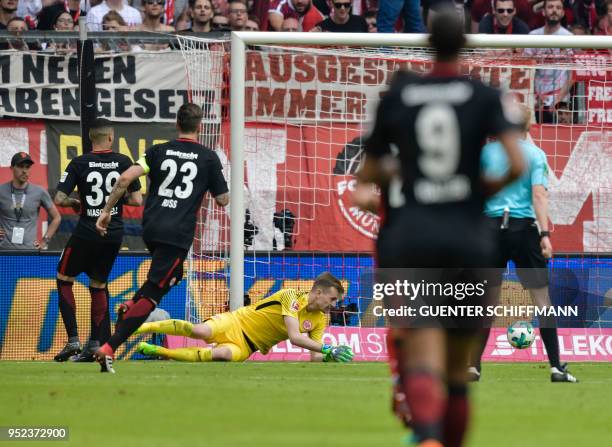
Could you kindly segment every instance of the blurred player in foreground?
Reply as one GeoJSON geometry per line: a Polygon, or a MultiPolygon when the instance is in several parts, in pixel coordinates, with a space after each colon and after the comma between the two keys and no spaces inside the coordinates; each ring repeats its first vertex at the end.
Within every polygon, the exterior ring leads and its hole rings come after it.
{"type": "MultiPolygon", "coordinates": [[[[551,306],[548,288],[548,275],[547,262],[552,256],[552,248],[548,223],[548,167],[545,153],[527,140],[531,122],[532,111],[527,106],[521,106],[522,116],[522,131],[520,146],[528,168],[521,178],[504,188],[488,200],[485,205],[485,214],[488,218],[492,230],[499,236],[501,249],[497,266],[504,270],[509,259],[514,262],[521,284],[528,290],[535,305],[539,307],[551,306]]],[[[577,382],[576,378],[568,372],[566,364],[560,364],[559,346],[555,317],[539,316],[539,331],[548,355],[552,382],[577,382]]],[[[486,175],[499,176],[507,169],[507,159],[498,142],[490,142],[482,150],[482,166],[486,175]]],[[[489,335],[490,329],[485,327],[473,354],[472,363],[468,370],[470,380],[479,381],[481,374],[481,360],[489,335]]],[[[501,294],[502,270],[494,281],[496,302],[501,294]]]]}
{"type": "Polygon", "coordinates": [[[229,203],[229,194],[219,158],[215,152],[198,143],[199,131],[203,115],[202,109],[197,104],[185,103],[178,109],[177,117],[178,138],[169,142],[153,146],[147,150],[137,163],[121,174],[112,191],[96,223],[96,229],[103,237],[108,234],[112,208],[124,195],[128,186],[141,176],[148,174],[150,183],[143,216],[143,239],[151,254],[152,260],[145,282],[132,299],[122,303],[114,333],[109,339],[94,355],[101,366],[101,372],[114,372],[112,365],[115,351],[147,318],[171,287],[179,283],[183,276],[183,264],[194,237],[197,213],[205,193],[209,190],[218,205],[225,206],[229,203]]]}
{"type": "MultiPolygon", "coordinates": [[[[499,91],[461,76],[458,57],[465,40],[462,23],[454,11],[440,11],[432,21],[430,42],[436,54],[432,72],[424,77],[399,71],[379,106],[373,131],[366,143],[366,159],[358,175],[361,184],[356,195],[357,204],[371,209],[376,201],[368,182],[376,182],[384,193],[385,217],[377,243],[379,273],[384,269],[407,269],[415,275],[422,269],[464,269],[490,266],[496,249],[492,236],[485,231],[482,210],[485,195],[497,191],[522,173],[523,165],[516,137],[517,112],[504,105],[499,91]],[[480,170],[480,152],[487,136],[496,136],[506,150],[510,161],[507,174],[496,180],[483,179],[480,170]]],[[[390,322],[396,337],[397,369],[399,373],[398,391],[405,397],[403,408],[410,413],[414,442],[421,447],[461,447],[468,422],[467,376],[465,365],[477,331],[471,329],[453,329],[441,327],[437,321],[425,321],[425,325],[401,320],[390,322]]],[[[400,415],[405,423],[408,416],[400,415]]]]}
{"type": "Polygon", "coordinates": [[[291,289],[283,289],[256,303],[231,312],[216,315],[200,324],[195,324],[180,320],[169,320],[143,324],[135,333],[159,333],[184,336],[217,344],[213,347],[194,347],[170,349],[144,343],[139,344],[138,351],[148,356],[159,356],[175,360],[195,362],[222,361],[242,362],[257,350],[266,355],[275,344],[288,339],[293,345],[311,350],[311,361],[328,361],[347,362],[352,360],[353,353],[349,346],[334,346],[322,344],[327,318],[326,314],[344,294],[344,288],[339,280],[326,271],[317,277],[310,292],[301,292],[291,289]]]}
{"type": "Polygon", "coordinates": [[[73,158],[68,165],[59,182],[54,200],[56,205],[62,207],[70,207],[80,213],[79,221],[60,258],[57,268],[57,285],[60,311],[68,337],[68,341],[63,349],[54,358],[55,362],[69,359],[80,362],[94,361],[93,354],[110,336],[109,296],[106,284],[121,245],[123,236],[123,205],[142,206],[141,184],[137,179],[128,186],[126,197],[121,197],[113,209],[107,237],[103,237],[98,234],[95,226],[97,218],[104,206],[114,184],[122,173],[133,164],[129,157],[112,151],[114,132],[111,122],[105,119],[96,119],[90,127],[89,134],[92,144],[92,152],[73,158]],[[75,298],[73,292],[73,286],[76,276],[84,271],[90,279],[89,289],[91,298],[91,330],[88,344],[82,353],[77,327],[75,298]],[[68,197],[77,187],[80,199],[68,197]]]}

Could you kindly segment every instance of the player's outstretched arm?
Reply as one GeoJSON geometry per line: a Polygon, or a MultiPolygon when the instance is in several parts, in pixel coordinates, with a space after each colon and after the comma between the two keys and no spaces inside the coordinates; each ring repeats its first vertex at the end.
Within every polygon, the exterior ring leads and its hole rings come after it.
{"type": "Polygon", "coordinates": [[[299,331],[299,322],[297,318],[285,315],[284,320],[289,338],[289,340],[292,344],[309,350],[314,353],[322,353],[321,360],[324,361],[349,362],[352,360],[354,354],[349,346],[334,346],[322,344],[303,335],[299,331]]]}
{"type": "Polygon", "coordinates": [[[114,185],[107,202],[96,222],[96,229],[102,236],[106,236],[107,229],[111,219],[111,210],[116,204],[125,194],[130,184],[139,177],[145,174],[145,170],[140,164],[135,164],[122,173],[121,175],[114,185]]]}

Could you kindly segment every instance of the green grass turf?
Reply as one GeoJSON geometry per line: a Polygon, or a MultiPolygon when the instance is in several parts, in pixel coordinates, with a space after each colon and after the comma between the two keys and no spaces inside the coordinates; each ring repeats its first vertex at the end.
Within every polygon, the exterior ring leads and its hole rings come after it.
{"type": "MultiPolygon", "coordinates": [[[[70,441],[50,445],[99,446],[225,446],[273,447],[330,446],[400,446],[403,431],[388,411],[389,385],[386,363],[331,364],[289,363],[197,364],[149,361],[145,362],[117,362],[115,375],[98,373],[97,365],[35,362],[0,362],[0,425],[64,425],[70,428],[70,441]]],[[[550,384],[548,367],[542,364],[486,364],[482,381],[471,388],[475,403],[473,423],[467,446],[494,447],[600,446],[611,445],[612,364],[573,364],[571,370],[582,382],[578,384],[550,384]]],[[[37,445],[41,443],[19,442],[18,446],[37,445]]],[[[0,441],[0,447],[12,444],[0,441]]]]}

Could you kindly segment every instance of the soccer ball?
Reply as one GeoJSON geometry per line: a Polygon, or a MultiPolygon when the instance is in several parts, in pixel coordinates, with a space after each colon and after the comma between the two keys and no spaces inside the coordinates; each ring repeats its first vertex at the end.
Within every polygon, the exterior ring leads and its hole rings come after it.
{"type": "Polygon", "coordinates": [[[525,349],[531,346],[535,338],[535,334],[534,329],[531,323],[526,321],[517,321],[508,327],[507,332],[507,337],[510,344],[514,347],[520,349],[525,349]]]}

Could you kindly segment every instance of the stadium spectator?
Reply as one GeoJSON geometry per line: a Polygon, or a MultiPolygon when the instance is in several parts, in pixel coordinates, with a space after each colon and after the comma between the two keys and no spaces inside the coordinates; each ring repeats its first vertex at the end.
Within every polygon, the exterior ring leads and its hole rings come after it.
{"type": "MultiPolygon", "coordinates": [[[[558,103],[563,102],[570,102],[570,90],[573,83],[571,74],[569,70],[549,69],[537,69],[535,73],[535,84],[536,118],[539,123],[554,123],[554,112],[558,103]]],[[[529,35],[573,35],[570,31],[561,26],[561,21],[565,15],[563,0],[544,0],[543,14],[545,18],[545,25],[530,32],[529,35]]],[[[558,48],[541,48],[537,49],[525,49],[525,55],[540,58],[547,62],[559,58],[565,51],[558,48]]]]}
{"type": "Polygon", "coordinates": [[[488,34],[528,34],[530,30],[527,24],[516,16],[516,10],[514,0],[495,0],[493,13],[485,15],[479,24],[478,32],[488,34]]]}
{"type": "Polygon", "coordinates": [[[37,44],[27,44],[24,39],[18,38],[23,33],[29,30],[28,25],[24,18],[18,17],[13,17],[8,21],[6,29],[17,37],[17,38],[8,40],[5,42],[0,42],[0,50],[4,50],[8,49],[20,51],[27,51],[31,49],[37,49],[37,44]]]}
{"type": "Polygon", "coordinates": [[[171,32],[175,31],[175,27],[164,24],[161,20],[164,13],[165,0],[144,0],[143,19],[142,24],[135,28],[140,31],[163,32],[171,32]]]}
{"type": "MultiPolygon", "coordinates": [[[[376,1],[366,0],[351,0],[352,4],[352,13],[356,15],[364,16],[366,12],[371,11],[375,16],[378,9],[376,1]]],[[[313,0],[313,5],[325,16],[329,16],[331,12],[332,6],[329,0],[313,0]]]]}
{"type": "Polygon", "coordinates": [[[186,30],[189,32],[209,32],[213,29],[212,25],[213,9],[211,0],[190,0],[189,3],[190,8],[189,10],[189,14],[191,18],[191,27],[186,30]]]}
{"type": "Polygon", "coordinates": [[[217,15],[222,15],[227,17],[229,8],[228,0],[212,0],[212,5],[214,14],[217,15]]]}
{"type": "Polygon", "coordinates": [[[586,35],[590,34],[588,29],[583,26],[584,25],[578,24],[574,24],[569,27],[569,30],[572,34],[577,35],[586,35]]]}
{"type": "Polygon", "coordinates": [[[288,17],[290,18],[284,19],[282,24],[281,31],[286,32],[298,32],[299,30],[299,24],[298,20],[292,17],[288,17]]]}
{"type": "Polygon", "coordinates": [[[612,35],[612,0],[606,0],[605,4],[605,10],[606,14],[599,19],[597,26],[595,30],[595,34],[600,35],[605,35],[609,36],[612,35]]]}
{"type": "MultiPolygon", "coordinates": [[[[516,10],[516,16],[526,23],[530,29],[543,25],[543,18],[541,15],[534,12],[532,5],[529,0],[514,0],[514,6],[516,10]]],[[[471,29],[472,33],[479,33],[479,24],[485,16],[487,14],[493,14],[493,2],[490,0],[473,0],[473,2],[470,10],[471,20],[471,29]]]]}
{"type": "Polygon", "coordinates": [[[270,2],[270,8],[268,16],[269,29],[277,31],[281,29],[283,21],[288,18],[294,18],[298,20],[299,26],[298,30],[308,32],[326,17],[312,4],[312,0],[275,0],[270,2]]]}
{"type": "Polygon", "coordinates": [[[121,15],[116,11],[113,10],[106,13],[102,19],[102,27],[103,31],[110,31],[115,32],[120,31],[124,31],[127,29],[127,25],[125,21],[121,15]]]}
{"type": "Polygon", "coordinates": [[[231,0],[229,3],[229,13],[228,18],[229,22],[229,26],[232,31],[244,31],[248,18],[248,13],[246,4],[239,0],[231,0]]]}
{"type": "Polygon", "coordinates": [[[566,102],[561,102],[557,104],[556,113],[556,123],[559,124],[570,124],[570,125],[574,123],[574,114],[572,110],[570,105],[566,102]]]}
{"type": "Polygon", "coordinates": [[[331,12],[328,18],[318,23],[311,31],[338,32],[368,32],[368,26],[365,20],[362,16],[351,14],[352,5],[351,0],[333,0],[331,4],[332,5],[331,12]]]}
{"type": "Polygon", "coordinates": [[[17,12],[16,14],[18,4],[18,0],[0,0],[0,29],[7,29],[8,23],[11,19],[17,16],[17,12]]]}
{"type": "Polygon", "coordinates": [[[25,19],[31,29],[35,28],[36,22],[36,18],[44,6],[42,0],[18,0],[18,4],[17,8],[16,15],[25,19]]]}
{"type": "Polygon", "coordinates": [[[103,29],[102,24],[104,16],[111,11],[115,11],[121,16],[128,27],[132,28],[138,25],[142,24],[142,16],[138,10],[124,3],[124,0],[105,0],[100,4],[92,8],[87,15],[87,26],[89,31],[102,31],[103,29]]]}
{"type": "MultiPolygon", "coordinates": [[[[111,31],[115,32],[127,30],[127,24],[121,15],[117,11],[111,10],[102,17],[102,29],[105,31],[111,31]]],[[[116,40],[102,40],[100,46],[97,50],[107,52],[111,51],[116,52],[128,52],[132,50],[131,46],[127,41],[115,39],[116,40]]]]}
{"type": "MultiPolygon", "coordinates": [[[[162,23],[162,19],[165,9],[165,0],[144,0],[143,23],[137,26],[136,30],[140,31],[159,32],[175,32],[175,27],[162,23]]],[[[151,51],[158,51],[168,49],[170,44],[166,43],[147,43],[141,46],[144,50],[151,51]]]]}
{"type": "Polygon", "coordinates": [[[219,15],[215,14],[212,19],[212,30],[215,31],[228,31],[229,29],[229,21],[227,17],[223,15],[219,15]]]}
{"type": "MultiPolygon", "coordinates": [[[[75,24],[72,15],[67,10],[62,10],[57,14],[55,19],[53,22],[53,28],[55,31],[68,32],[75,30],[75,24]]],[[[76,51],[76,42],[65,42],[50,42],[45,49],[60,54],[64,54],[76,51]]]]}
{"type": "Polygon", "coordinates": [[[383,33],[391,33],[395,32],[395,25],[401,12],[403,20],[404,32],[409,33],[425,33],[426,29],[423,19],[419,0],[381,0],[379,4],[377,19],[378,27],[378,32],[383,33]]]}
{"type": "Polygon", "coordinates": [[[564,3],[568,17],[567,24],[572,25],[577,24],[581,25],[587,29],[593,29],[597,27],[598,17],[596,3],[600,3],[600,7],[602,2],[595,0],[573,0],[568,3],[566,0],[564,3]]]}
{"type": "Polygon", "coordinates": [[[368,32],[372,33],[376,33],[378,32],[377,23],[377,12],[375,11],[367,11],[364,16],[365,19],[368,26],[368,32]]]}
{"type": "Polygon", "coordinates": [[[0,185],[0,250],[46,249],[49,241],[55,233],[61,221],[61,217],[48,192],[40,186],[29,183],[30,170],[34,162],[27,152],[18,152],[11,158],[11,168],[13,177],[10,182],[0,185]],[[39,211],[42,205],[52,219],[42,239],[38,241],[36,236],[39,211]]]}
{"type": "Polygon", "coordinates": [[[255,16],[251,16],[247,21],[244,29],[247,31],[260,31],[260,27],[259,25],[258,18],[255,16]]]}
{"type": "Polygon", "coordinates": [[[57,2],[43,8],[38,15],[38,21],[37,30],[50,30],[54,29],[55,20],[60,12],[69,12],[74,22],[74,26],[78,25],[79,17],[86,17],[86,12],[80,8],[80,0],[66,0],[66,2],[57,2]]]}

